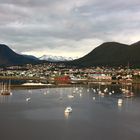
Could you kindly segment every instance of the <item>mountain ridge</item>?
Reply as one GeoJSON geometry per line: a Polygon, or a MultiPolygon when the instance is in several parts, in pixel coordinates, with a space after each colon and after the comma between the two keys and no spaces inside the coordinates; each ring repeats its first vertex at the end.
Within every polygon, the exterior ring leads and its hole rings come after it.
{"type": "MultiPolygon", "coordinates": [[[[125,44],[116,42],[107,42],[103,43],[84,56],[80,58],[74,60],[70,60],[68,61],[63,58],[62,61],[54,61],[53,59],[53,62],[58,63],[60,63],[61,62],[66,64],[67,65],[82,67],[102,66],[108,66],[112,67],[121,66],[127,66],[128,62],[132,67],[140,67],[140,41],[137,42],[130,45],[125,44]]],[[[40,60],[33,56],[23,55],[17,53],[10,49],[7,45],[3,44],[0,44],[0,66],[16,65],[20,65],[29,63],[32,64],[40,62],[46,63],[49,61],[44,60],[40,60]]],[[[52,62],[52,60],[51,61],[48,62],[52,62]]]]}
{"type": "Polygon", "coordinates": [[[68,64],[72,65],[76,65],[84,67],[97,66],[126,66],[129,62],[131,65],[132,66],[140,66],[140,54],[139,56],[140,50],[140,43],[135,43],[131,45],[124,44],[116,42],[106,42],[100,45],[84,56],[78,59],[74,60],[73,61],[68,63],[68,64]]]}
{"type": "Polygon", "coordinates": [[[21,65],[29,63],[35,63],[38,61],[36,60],[23,55],[19,54],[15,52],[6,45],[4,44],[0,44],[0,66],[6,66],[17,65],[21,65]]]}

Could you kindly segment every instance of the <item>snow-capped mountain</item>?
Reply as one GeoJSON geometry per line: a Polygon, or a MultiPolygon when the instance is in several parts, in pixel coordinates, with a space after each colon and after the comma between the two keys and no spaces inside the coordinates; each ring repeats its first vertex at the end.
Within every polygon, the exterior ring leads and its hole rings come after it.
{"type": "Polygon", "coordinates": [[[70,57],[57,56],[49,55],[44,55],[39,58],[41,60],[45,60],[53,62],[66,61],[74,60],[72,59],[74,58],[70,57]]]}

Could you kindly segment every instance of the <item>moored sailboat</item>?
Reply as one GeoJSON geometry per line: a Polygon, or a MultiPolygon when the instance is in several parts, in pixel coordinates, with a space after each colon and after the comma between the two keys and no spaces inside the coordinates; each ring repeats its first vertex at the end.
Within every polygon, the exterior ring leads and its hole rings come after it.
{"type": "Polygon", "coordinates": [[[3,82],[0,84],[0,95],[12,95],[11,88],[11,83],[10,80],[8,84],[3,82]]]}

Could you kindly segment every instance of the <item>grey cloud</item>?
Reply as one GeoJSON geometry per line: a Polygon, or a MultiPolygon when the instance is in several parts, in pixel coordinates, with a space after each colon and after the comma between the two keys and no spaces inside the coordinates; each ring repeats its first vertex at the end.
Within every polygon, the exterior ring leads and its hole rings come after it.
{"type": "MultiPolygon", "coordinates": [[[[140,12],[140,0],[130,0],[124,1],[120,0],[116,1],[108,0],[73,0],[69,1],[65,0],[19,0],[0,0],[0,37],[1,42],[9,43],[15,50],[22,51],[30,50],[38,48],[38,46],[45,48],[59,49],[63,46],[68,49],[72,47],[76,47],[72,41],[75,42],[77,41],[82,43],[83,40],[93,40],[93,42],[97,39],[103,42],[106,41],[125,41],[125,43],[130,40],[135,41],[140,32],[139,25],[140,27],[140,18],[139,20],[140,12]],[[130,38],[130,34],[132,34],[137,37],[131,39],[130,38]],[[120,39],[123,34],[125,39],[120,39]]],[[[80,52],[80,46],[78,43],[79,50],[80,52]]]]}

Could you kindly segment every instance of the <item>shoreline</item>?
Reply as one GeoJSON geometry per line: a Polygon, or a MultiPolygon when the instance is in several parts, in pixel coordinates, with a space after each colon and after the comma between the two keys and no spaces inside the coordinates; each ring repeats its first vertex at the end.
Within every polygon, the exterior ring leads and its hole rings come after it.
{"type": "MultiPolygon", "coordinates": [[[[55,81],[50,81],[53,82],[52,84],[39,84],[39,82],[41,83],[42,79],[40,78],[41,79],[37,80],[36,85],[35,85],[31,83],[29,85],[17,84],[19,83],[15,84],[11,84],[11,89],[32,89],[47,88],[54,88],[65,87],[80,86],[82,85],[83,86],[95,85],[99,83],[101,83],[103,85],[112,85],[110,84],[117,85],[127,84],[130,85],[140,85],[140,81],[139,79],[127,80],[129,79],[125,80],[104,80],[106,79],[99,80],[94,79],[80,80],[71,80],[70,83],[64,84],[66,83],[55,83],[55,81]]],[[[21,77],[15,78],[17,77],[1,77],[0,75],[0,80],[1,82],[5,80],[18,80],[19,82],[23,80],[23,77],[19,78],[21,77]]],[[[47,79],[45,80],[49,82],[49,80],[47,79]]]]}
{"type": "MultiPolygon", "coordinates": [[[[11,89],[34,89],[49,88],[61,88],[64,87],[62,88],[73,87],[82,87],[80,86],[84,87],[88,87],[97,86],[99,85],[99,82],[91,82],[93,83],[83,84],[59,84],[55,85],[57,84],[42,85],[11,85],[11,89]]],[[[109,85],[115,86],[122,85],[122,83],[109,83],[105,82],[104,84],[104,82],[100,82],[101,84],[101,86],[111,86],[109,85]]],[[[129,83],[128,85],[140,85],[140,84],[135,83],[131,84],[133,83],[129,83]]]]}

